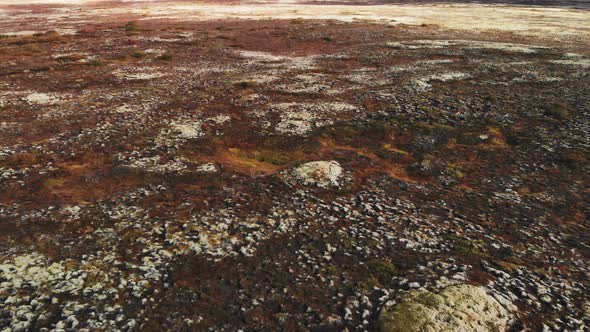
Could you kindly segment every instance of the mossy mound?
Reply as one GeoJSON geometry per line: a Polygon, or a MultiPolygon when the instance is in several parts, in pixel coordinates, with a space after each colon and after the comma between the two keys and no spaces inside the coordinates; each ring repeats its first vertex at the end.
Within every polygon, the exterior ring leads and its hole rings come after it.
{"type": "Polygon", "coordinates": [[[415,332],[472,331],[487,331],[496,332],[505,331],[512,320],[516,308],[511,304],[502,304],[493,297],[487,294],[484,288],[470,285],[463,284],[450,286],[438,293],[434,293],[425,289],[419,289],[411,291],[396,305],[390,308],[384,308],[379,317],[380,330],[384,332],[415,332]]]}

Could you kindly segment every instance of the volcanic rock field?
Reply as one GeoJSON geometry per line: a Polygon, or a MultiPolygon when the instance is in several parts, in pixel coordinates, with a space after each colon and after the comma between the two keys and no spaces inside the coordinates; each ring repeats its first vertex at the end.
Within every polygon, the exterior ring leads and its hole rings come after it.
{"type": "Polygon", "coordinates": [[[410,4],[253,3],[16,1],[0,0],[0,331],[588,331],[590,313],[590,11],[561,6],[410,4]],[[493,15],[514,25],[493,25],[493,15]]]}

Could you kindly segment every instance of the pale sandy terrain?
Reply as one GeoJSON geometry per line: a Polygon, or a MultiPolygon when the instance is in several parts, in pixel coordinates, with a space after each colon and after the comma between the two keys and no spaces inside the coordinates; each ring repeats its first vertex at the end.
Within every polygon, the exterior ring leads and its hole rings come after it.
{"type": "Polygon", "coordinates": [[[129,16],[144,20],[156,19],[211,20],[231,18],[250,19],[333,19],[347,21],[362,19],[378,21],[390,24],[434,24],[444,28],[483,31],[491,30],[510,31],[520,34],[541,36],[556,39],[573,37],[584,38],[590,36],[590,11],[566,8],[556,8],[498,5],[459,4],[401,5],[357,6],[341,5],[320,5],[298,4],[291,1],[278,1],[243,4],[227,4],[151,1],[126,1],[122,2],[57,0],[30,0],[26,1],[0,0],[0,32],[5,34],[18,33],[24,30],[17,23],[28,21],[28,31],[37,26],[39,30],[45,31],[48,27],[63,28],[70,24],[90,23],[97,17],[107,20],[123,19],[120,16],[129,16]]]}

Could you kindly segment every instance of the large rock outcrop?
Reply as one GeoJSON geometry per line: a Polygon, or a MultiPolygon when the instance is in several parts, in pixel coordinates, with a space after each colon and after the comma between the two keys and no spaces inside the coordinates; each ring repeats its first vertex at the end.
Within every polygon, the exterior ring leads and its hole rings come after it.
{"type": "Polygon", "coordinates": [[[379,318],[379,324],[381,332],[432,332],[459,331],[463,332],[474,331],[480,332],[484,331],[501,332],[507,329],[514,316],[515,306],[510,303],[501,303],[495,298],[486,293],[485,288],[463,284],[448,286],[437,294],[422,288],[410,291],[398,304],[392,307],[383,309],[379,318]]]}

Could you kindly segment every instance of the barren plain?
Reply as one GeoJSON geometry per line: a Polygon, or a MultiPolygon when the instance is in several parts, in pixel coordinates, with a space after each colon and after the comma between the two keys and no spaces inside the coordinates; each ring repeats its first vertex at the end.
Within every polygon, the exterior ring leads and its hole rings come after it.
{"type": "Polygon", "coordinates": [[[587,331],[590,323],[590,172],[590,14],[584,1],[536,6],[512,4],[436,3],[259,2],[0,0],[0,331],[587,331]]]}

